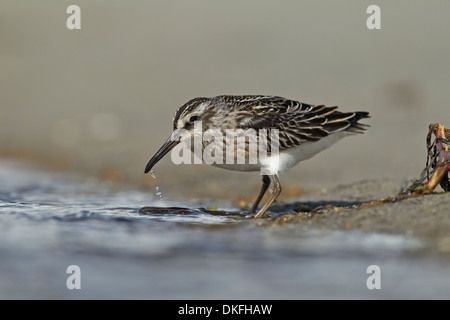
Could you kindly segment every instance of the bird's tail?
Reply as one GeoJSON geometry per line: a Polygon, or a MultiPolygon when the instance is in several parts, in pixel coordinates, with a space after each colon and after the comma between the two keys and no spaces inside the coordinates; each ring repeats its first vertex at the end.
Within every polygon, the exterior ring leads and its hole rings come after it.
{"type": "Polygon", "coordinates": [[[351,123],[345,131],[352,133],[362,134],[370,125],[365,124],[357,122],[360,120],[366,118],[370,118],[369,112],[359,111],[358,112],[354,112],[354,116],[347,120],[351,123]]]}

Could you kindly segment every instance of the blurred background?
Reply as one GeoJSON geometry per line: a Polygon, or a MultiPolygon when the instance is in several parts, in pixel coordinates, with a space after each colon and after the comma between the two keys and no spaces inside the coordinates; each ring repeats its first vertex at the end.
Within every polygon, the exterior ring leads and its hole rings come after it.
{"type": "Polygon", "coordinates": [[[193,97],[227,94],[258,94],[277,95],[313,104],[337,105],[345,111],[370,111],[372,118],[365,121],[372,126],[365,135],[347,138],[314,158],[299,165],[282,178],[283,184],[310,190],[367,179],[388,178],[401,182],[407,177],[418,177],[425,164],[426,156],[425,139],[429,124],[435,122],[450,126],[450,117],[448,81],[450,73],[448,31],[450,27],[450,2],[435,0],[431,3],[417,0],[389,1],[265,1],[261,0],[231,1],[192,0],[188,1],[62,1],[58,0],[32,1],[3,0],[0,6],[0,156],[27,160],[43,168],[78,172],[123,184],[151,187],[158,182],[167,197],[222,196],[248,188],[258,191],[261,178],[255,173],[237,173],[200,165],[174,165],[168,156],[155,167],[157,182],[143,172],[146,163],[170,134],[175,110],[193,97]],[[71,3],[81,7],[81,30],[68,30],[66,9],[71,3]],[[381,6],[381,30],[368,30],[366,8],[372,4],[381,6]]]}

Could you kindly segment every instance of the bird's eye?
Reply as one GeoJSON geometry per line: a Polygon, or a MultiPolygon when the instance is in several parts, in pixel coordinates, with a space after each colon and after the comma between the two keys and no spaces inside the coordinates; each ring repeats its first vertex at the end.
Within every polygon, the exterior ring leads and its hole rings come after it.
{"type": "Polygon", "coordinates": [[[192,122],[190,123],[197,121],[198,120],[198,116],[191,116],[189,120],[189,122],[192,122]]]}

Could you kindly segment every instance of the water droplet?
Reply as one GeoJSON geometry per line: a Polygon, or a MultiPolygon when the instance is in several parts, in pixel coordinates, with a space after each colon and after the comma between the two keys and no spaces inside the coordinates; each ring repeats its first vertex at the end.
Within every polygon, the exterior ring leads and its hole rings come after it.
{"type": "MultiPolygon", "coordinates": [[[[162,194],[159,190],[159,186],[157,184],[155,187],[156,191],[155,195],[156,193],[156,197],[157,195],[161,200],[162,198],[162,194]]],[[[153,179],[156,179],[156,176],[153,170],[151,170],[150,173],[153,179]]]]}
{"type": "Polygon", "coordinates": [[[156,191],[155,195],[159,197],[161,200],[162,198],[162,194],[159,190],[159,186],[156,186],[156,191]]]}

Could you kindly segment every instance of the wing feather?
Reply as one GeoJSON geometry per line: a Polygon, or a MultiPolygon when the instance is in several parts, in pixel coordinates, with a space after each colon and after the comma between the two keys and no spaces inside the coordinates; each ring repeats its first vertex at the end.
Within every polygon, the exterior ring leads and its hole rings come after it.
{"type": "MultiPolygon", "coordinates": [[[[337,106],[328,107],[324,105],[320,105],[316,106],[278,97],[258,96],[225,96],[235,99],[233,103],[239,115],[238,123],[238,127],[244,129],[252,128],[256,130],[263,129],[279,129],[280,150],[301,145],[306,142],[317,141],[331,134],[341,131],[346,131],[352,133],[362,133],[368,126],[357,122],[361,119],[370,117],[367,112],[339,112],[337,106]]],[[[230,103],[233,101],[226,101],[230,103]]]]}

